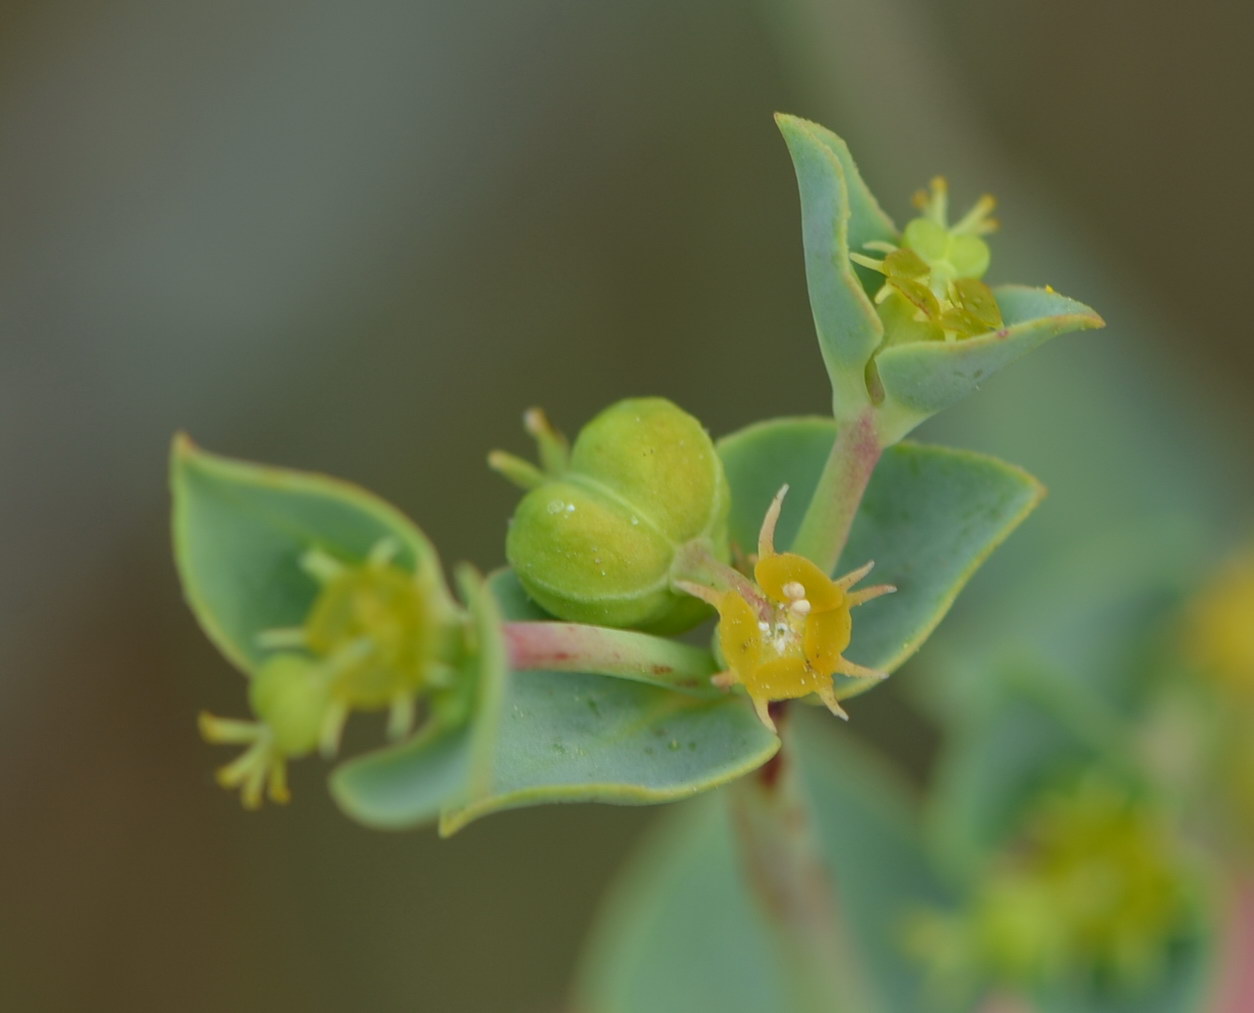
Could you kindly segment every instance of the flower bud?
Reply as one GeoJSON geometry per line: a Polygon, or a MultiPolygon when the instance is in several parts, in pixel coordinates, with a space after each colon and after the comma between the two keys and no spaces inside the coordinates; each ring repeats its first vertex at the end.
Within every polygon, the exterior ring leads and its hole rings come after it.
{"type": "Polygon", "coordinates": [[[538,412],[528,413],[528,425],[540,444],[544,471],[498,453],[490,459],[495,469],[532,488],[518,506],[507,537],[506,554],[522,585],[537,603],[557,617],[571,621],[672,634],[693,626],[709,613],[705,604],[672,589],[672,571],[679,548],[696,541],[721,561],[728,558],[726,522],[731,496],[718,454],[700,422],[664,398],[624,399],[602,412],[584,427],[568,454],[562,441],[538,412]]]}
{"type": "Polygon", "coordinates": [[[276,748],[287,757],[294,758],[308,754],[318,745],[331,699],[330,685],[308,658],[297,654],[283,653],[270,657],[249,683],[249,703],[257,719],[270,727],[276,748]]]}

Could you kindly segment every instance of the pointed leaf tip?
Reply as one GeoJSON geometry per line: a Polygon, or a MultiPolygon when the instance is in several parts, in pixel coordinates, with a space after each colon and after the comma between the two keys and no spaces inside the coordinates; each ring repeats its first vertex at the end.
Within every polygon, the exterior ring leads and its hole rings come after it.
{"type": "Polygon", "coordinates": [[[867,195],[842,140],[816,125],[792,116],[777,116],[777,122],[793,163],[799,189],[807,286],[818,342],[832,384],[835,403],[841,412],[854,412],[868,400],[864,372],[867,363],[882,337],[883,329],[870,298],[848,255],[852,245],[858,249],[872,235],[883,231],[883,224],[873,222],[873,199],[862,199],[867,195]]]}

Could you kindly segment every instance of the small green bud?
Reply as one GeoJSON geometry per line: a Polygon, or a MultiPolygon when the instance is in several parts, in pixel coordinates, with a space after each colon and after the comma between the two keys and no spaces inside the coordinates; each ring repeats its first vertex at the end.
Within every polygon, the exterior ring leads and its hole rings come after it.
{"type": "Polygon", "coordinates": [[[696,419],[664,398],[622,400],[603,411],[584,427],[567,455],[562,441],[538,412],[527,413],[528,427],[540,443],[545,469],[542,473],[498,452],[490,458],[493,467],[531,489],[517,507],[507,538],[506,555],[525,589],[537,603],[555,616],[571,621],[673,634],[693,626],[709,613],[706,605],[672,588],[672,572],[679,548],[694,541],[704,543],[712,555],[725,561],[729,554],[726,529],[730,495],[721,462],[707,433],[696,419]]]}
{"type": "Polygon", "coordinates": [[[210,743],[245,746],[243,753],[217,771],[217,780],[222,787],[240,790],[242,804],[249,809],[259,808],[266,793],[274,803],[288,803],[287,761],[307,755],[323,741],[328,723],[335,712],[331,682],[317,662],[303,655],[285,652],[272,655],[254,674],[248,688],[249,702],[256,720],[248,721],[219,718],[203,712],[198,719],[202,736],[210,743]]]}
{"type": "Polygon", "coordinates": [[[296,758],[312,752],[319,742],[331,697],[330,683],[308,657],[283,652],[268,659],[249,684],[249,702],[256,717],[270,727],[275,747],[287,757],[296,758]]]}

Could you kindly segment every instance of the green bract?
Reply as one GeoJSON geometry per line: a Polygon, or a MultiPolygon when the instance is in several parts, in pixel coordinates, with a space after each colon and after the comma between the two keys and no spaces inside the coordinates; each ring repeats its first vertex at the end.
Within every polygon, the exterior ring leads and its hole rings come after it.
{"type": "Polygon", "coordinates": [[[582,429],[568,455],[558,438],[534,412],[528,422],[541,444],[544,474],[502,454],[491,459],[498,469],[532,488],[518,505],[506,541],[506,556],[527,593],[552,615],[572,621],[666,633],[682,632],[709,614],[704,604],[671,588],[679,549],[697,543],[720,561],[728,558],[726,525],[730,496],[719,458],[701,423],[665,398],[638,398],[621,401],[601,412],[582,429]]]}
{"type": "Polygon", "coordinates": [[[235,461],[205,453],[180,436],[173,449],[174,549],[188,601],[207,633],[250,680],[248,697],[256,722],[201,716],[201,733],[213,743],[246,745],[245,754],[218,773],[223,785],[240,788],[245,805],[259,805],[264,787],[274,801],[286,801],[285,762],[320,747],[325,754],[335,753],[346,718],[353,710],[389,710],[392,737],[408,733],[421,709],[425,725],[437,729],[465,723],[478,674],[463,664],[468,650],[464,615],[444,586],[437,556],[427,539],[397,511],[365,491],[327,477],[235,461]]]}
{"type": "Polygon", "coordinates": [[[989,248],[980,236],[992,230],[991,198],[982,198],[966,217],[950,225],[944,180],[933,180],[932,191],[915,200],[923,214],[899,232],[868,190],[843,141],[829,130],[797,117],[776,116],[792,156],[800,188],[808,288],[819,341],[832,385],[835,416],[840,420],[869,419],[882,447],[894,443],[927,418],[964,397],[1001,368],[1057,334],[1103,326],[1101,318],[1086,306],[1046,290],[1012,286],[990,289],[980,280],[989,267],[989,248]]]}

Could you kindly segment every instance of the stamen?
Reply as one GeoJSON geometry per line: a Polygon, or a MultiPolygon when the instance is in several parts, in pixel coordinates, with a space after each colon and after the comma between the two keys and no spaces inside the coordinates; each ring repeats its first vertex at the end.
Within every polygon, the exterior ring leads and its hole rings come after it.
{"type": "Polygon", "coordinates": [[[332,758],[338,750],[343,731],[348,715],[348,708],[346,704],[340,701],[334,701],[327,707],[320,736],[319,751],[324,758],[332,758]]]}
{"type": "Polygon", "coordinates": [[[840,704],[835,695],[833,687],[829,685],[826,688],[818,690],[818,695],[823,703],[829,710],[834,715],[846,721],[849,721],[849,715],[840,704]]]}
{"type": "Polygon", "coordinates": [[[754,709],[757,716],[761,722],[767,729],[773,733],[778,732],[775,723],[770,715],[768,702],[763,699],[759,699],[755,697],[751,697],[754,709]]]}
{"type": "Polygon", "coordinates": [[[929,183],[930,194],[923,194],[923,203],[921,207],[927,216],[943,227],[948,227],[948,186],[946,178],[941,176],[936,176],[929,183]]]}
{"type": "Polygon", "coordinates": [[[848,594],[848,603],[851,608],[884,595],[896,592],[897,588],[892,585],[877,585],[848,594]]]}
{"type": "Polygon", "coordinates": [[[333,679],[368,657],[375,645],[370,636],[361,636],[345,644],[321,663],[314,671],[326,678],[333,679]]]}
{"type": "Polygon", "coordinates": [[[547,482],[547,476],[535,465],[516,456],[500,450],[495,450],[489,453],[487,461],[489,468],[521,488],[529,490],[547,482]]]}
{"type": "Polygon", "coordinates": [[[307,646],[307,638],[305,629],[301,627],[267,629],[256,635],[256,641],[259,647],[266,649],[298,648],[307,646]]]}
{"type": "Polygon", "coordinates": [[[218,784],[224,788],[238,787],[251,777],[254,770],[259,768],[264,772],[265,767],[264,756],[268,747],[266,742],[258,740],[234,760],[218,769],[215,775],[218,784]]]}
{"type": "Polygon", "coordinates": [[[532,406],[523,413],[523,423],[525,431],[530,435],[538,439],[543,435],[547,435],[553,432],[553,427],[542,408],[532,406]]]}
{"type": "Polygon", "coordinates": [[[673,583],[674,588],[699,599],[716,608],[723,597],[720,593],[711,588],[688,581],[679,580],[673,583]]]}
{"type": "Polygon", "coordinates": [[[344,572],[345,566],[338,560],[321,549],[315,547],[304,553],[300,560],[300,564],[306,573],[321,583],[326,584],[338,577],[344,572]]]}
{"type": "Polygon", "coordinates": [[[783,585],[782,590],[785,596],[792,600],[802,599],[805,595],[805,587],[799,581],[789,581],[783,585]]]}
{"type": "Polygon", "coordinates": [[[245,808],[251,810],[259,809],[262,802],[264,785],[266,781],[267,767],[264,763],[259,763],[250,773],[241,788],[241,801],[245,808]]]}
{"type": "Polygon", "coordinates": [[[784,484],[777,493],[766,511],[759,535],[758,555],[761,560],[775,554],[774,537],[782,506],[782,501],[789,488],[789,484],[784,484]]]}
{"type": "Polygon", "coordinates": [[[844,591],[861,580],[871,571],[874,566],[874,561],[869,561],[860,568],[858,568],[833,582],[844,591]]]}
{"type": "Polygon", "coordinates": [[[996,206],[996,200],[988,193],[980,197],[964,217],[949,230],[954,234],[963,234],[982,235],[990,233],[996,230],[999,223],[989,216],[996,206]]]}
{"type": "Polygon", "coordinates": [[[286,776],[286,759],[281,756],[277,756],[272,759],[268,779],[268,793],[271,800],[278,804],[287,804],[290,800],[290,792],[288,788],[286,776]]]}
{"type": "Polygon", "coordinates": [[[201,712],[198,716],[198,725],[201,736],[207,742],[213,744],[245,744],[255,742],[261,736],[262,728],[257,722],[231,719],[218,718],[206,712],[201,712]]]}
{"type": "Polygon", "coordinates": [[[390,536],[382,539],[373,546],[368,555],[368,565],[380,569],[390,563],[400,550],[400,544],[398,540],[390,536]]]}
{"type": "Polygon", "coordinates": [[[841,674],[851,677],[882,680],[888,677],[888,673],[884,671],[871,669],[841,658],[838,665],[837,671],[841,674]]]}
{"type": "Polygon", "coordinates": [[[811,604],[807,599],[801,598],[792,602],[790,606],[790,610],[798,615],[803,617],[809,614],[812,608],[811,604]]]}
{"type": "Polygon", "coordinates": [[[552,424],[541,408],[534,407],[527,410],[523,415],[524,428],[536,441],[541,465],[544,471],[551,475],[556,475],[565,471],[568,463],[569,448],[566,439],[552,424]]]}
{"type": "Polygon", "coordinates": [[[886,273],[885,268],[885,261],[881,259],[877,259],[852,251],[849,255],[850,259],[855,263],[880,273],[886,273]]]}
{"type": "Polygon", "coordinates": [[[390,739],[395,740],[402,738],[409,733],[413,726],[415,715],[415,698],[406,692],[395,695],[390,705],[387,729],[387,734],[390,739]]]}

